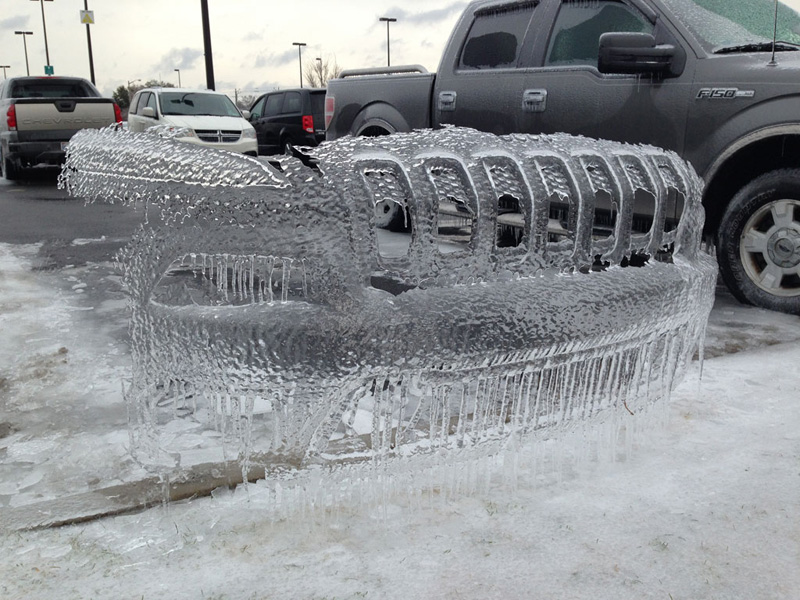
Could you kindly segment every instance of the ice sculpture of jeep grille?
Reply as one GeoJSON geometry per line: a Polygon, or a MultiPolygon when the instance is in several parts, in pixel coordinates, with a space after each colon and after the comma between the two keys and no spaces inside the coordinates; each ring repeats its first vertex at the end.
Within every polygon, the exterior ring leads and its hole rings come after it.
{"type": "Polygon", "coordinates": [[[375,138],[350,138],[319,146],[305,162],[285,156],[276,170],[266,162],[150,136],[113,131],[81,132],[73,139],[61,181],[74,195],[114,202],[146,201],[160,206],[166,224],[143,227],[120,259],[131,298],[132,381],[127,393],[136,448],[142,456],[187,458],[211,450],[269,467],[397,458],[437,451],[491,453],[512,437],[551,436],[567,428],[629,416],[665,400],[700,342],[713,300],[716,267],[699,246],[704,215],[699,202],[701,182],[686,163],[665,150],[565,136],[498,136],[454,128],[375,138]],[[377,227],[392,213],[394,232],[377,227]]]}

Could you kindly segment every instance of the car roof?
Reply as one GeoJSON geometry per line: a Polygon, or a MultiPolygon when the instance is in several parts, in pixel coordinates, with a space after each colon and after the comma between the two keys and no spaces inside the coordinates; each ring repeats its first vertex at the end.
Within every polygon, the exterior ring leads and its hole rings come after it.
{"type": "Polygon", "coordinates": [[[266,93],[263,95],[272,94],[290,92],[311,92],[315,93],[320,92],[325,92],[327,88],[309,88],[307,87],[301,88],[297,88],[277,89],[266,93]]]}
{"type": "Polygon", "coordinates": [[[214,90],[204,89],[206,90],[198,89],[169,87],[155,86],[141,89],[139,92],[143,92],[147,91],[157,93],[164,92],[193,93],[200,93],[224,96],[227,95],[214,90]]]}
{"type": "Polygon", "coordinates": [[[89,81],[84,78],[79,76],[16,76],[14,77],[8,77],[7,81],[19,82],[48,80],[55,81],[89,81]]]}
{"type": "Polygon", "coordinates": [[[30,75],[26,76],[18,76],[8,77],[8,79],[27,80],[33,80],[46,79],[50,80],[67,79],[83,79],[83,77],[77,76],[66,76],[44,75],[30,75]]]}

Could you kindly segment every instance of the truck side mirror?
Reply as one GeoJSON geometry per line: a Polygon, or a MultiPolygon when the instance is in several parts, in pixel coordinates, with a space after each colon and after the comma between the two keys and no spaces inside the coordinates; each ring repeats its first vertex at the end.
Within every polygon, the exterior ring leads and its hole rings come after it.
{"type": "Polygon", "coordinates": [[[144,107],[141,112],[142,116],[151,118],[155,118],[156,117],[154,108],[147,106],[149,107],[144,107]]]}
{"type": "Polygon", "coordinates": [[[659,74],[667,76],[676,74],[672,72],[673,60],[676,53],[675,47],[670,44],[656,45],[654,36],[646,33],[622,32],[624,33],[603,33],[599,39],[599,53],[598,68],[601,73],[618,74],[659,74]]]}

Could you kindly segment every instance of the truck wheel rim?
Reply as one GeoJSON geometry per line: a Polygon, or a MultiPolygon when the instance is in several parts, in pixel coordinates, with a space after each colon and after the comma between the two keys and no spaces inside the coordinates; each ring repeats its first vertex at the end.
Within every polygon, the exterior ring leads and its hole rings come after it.
{"type": "Polygon", "coordinates": [[[760,289],[776,296],[785,297],[800,297],[800,201],[791,199],[780,199],[764,205],[749,218],[743,229],[740,242],[740,256],[745,272],[750,280],[760,289]]]}

